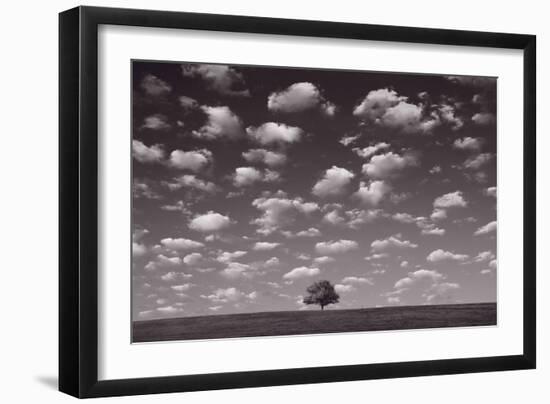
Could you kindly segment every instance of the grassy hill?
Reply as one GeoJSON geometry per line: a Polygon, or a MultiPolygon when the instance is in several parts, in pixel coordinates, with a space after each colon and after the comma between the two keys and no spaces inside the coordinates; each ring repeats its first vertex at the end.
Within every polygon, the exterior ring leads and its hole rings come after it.
{"type": "Polygon", "coordinates": [[[496,325],[496,303],[476,303],[471,304],[436,305],[424,306],[405,306],[344,310],[266,312],[224,315],[215,315],[142,321],[133,322],[133,342],[169,341],[174,340],[209,339],[261,336],[289,335],[363,331],[410,329],[496,325]]]}

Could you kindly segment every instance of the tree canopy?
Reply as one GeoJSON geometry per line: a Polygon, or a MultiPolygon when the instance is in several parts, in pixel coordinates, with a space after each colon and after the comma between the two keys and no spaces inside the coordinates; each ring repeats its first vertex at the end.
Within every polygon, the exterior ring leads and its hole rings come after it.
{"type": "Polygon", "coordinates": [[[333,285],[329,281],[325,280],[321,280],[310,285],[306,290],[308,295],[304,297],[303,302],[305,304],[315,304],[320,305],[321,309],[324,310],[324,307],[330,304],[334,304],[339,302],[339,296],[336,292],[333,285]]]}

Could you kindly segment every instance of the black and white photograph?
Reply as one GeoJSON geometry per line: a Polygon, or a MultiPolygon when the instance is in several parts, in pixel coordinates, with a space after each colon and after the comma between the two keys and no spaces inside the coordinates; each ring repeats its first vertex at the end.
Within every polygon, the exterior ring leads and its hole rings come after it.
{"type": "Polygon", "coordinates": [[[496,142],[497,78],[455,75],[443,72],[427,74],[185,62],[133,60],[132,69],[132,301],[132,343],[147,342],[483,326],[497,325],[497,151],[496,142]]]}

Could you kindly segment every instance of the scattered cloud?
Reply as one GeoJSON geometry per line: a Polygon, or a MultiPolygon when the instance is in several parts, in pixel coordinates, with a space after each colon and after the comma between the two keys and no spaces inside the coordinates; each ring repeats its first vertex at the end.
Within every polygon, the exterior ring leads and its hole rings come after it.
{"type": "Polygon", "coordinates": [[[253,167],[237,167],[233,175],[233,184],[237,187],[247,187],[252,185],[258,182],[275,182],[280,180],[280,175],[278,172],[267,169],[268,170],[261,171],[253,167]]]}
{"type": "Polygon", "coordinates": [[[483,226],[482,226],[475,231],[474,235],[479,235],[488,234],[496,231],[497,227],[497,223],[496,221],[492,221],[483,226]]]}
{"type": "Polygon", "coordinates": [[[326,170],[324,176],[313,186],[312,193],[317,196],[323,198],[340,196],[345,193],[348,186],[355,175],[349,170],[335,166],[326,170]]]}
{"type": "Polygon", "coordinates": [[[316,276],[320,274],[320,270],[319,268],[302,266],[293,269],[283,275],[284,280],[285,279],[292,280],[302,278],[316,276]]]}
{"type": "Polygon", "coordinates": [[[495,115],[491,113],[485,112],[481,112],[483,113],[477,113],[472,116],[472,121],[479,125],[487,125],[495,123],[496,119],[495,115]]]}
{"type": "Polygon", "coordinates": [[[313,262],[318,265],[321,265],[328,264],[336,261],[335,260],[333,257],[327,256],[321,256],[313,259],[313,262]]]}
{"type": "Polygon", "coordinates": [[[404,169],[417,166],[419,163],[417,157],[411,153],[405,153],[403,156],[392,152],[388,152],[388,153],[372,156],[369,162],[363,165],[362,170],[363,173],[371,178],[378,179],[386,179],[394,177],[402,173],[404,169]]]}
{"type": "Polygon", "coordinates": [[[190,239],[182,238],[163,238],[160,242],[163,246],[171,250],[177,251],[184,250],[195,250],[204,247],[204,244],[190,239]]]}
{"type": "Polygon", "coordinates": [[[183,261],[186,264],[190,266],[194,266],[200,263],[203,258],[202,254],[195,252],[184,256],[183,261]]]}
{"type": "Polygon", "coordinates": [[[162,114],[155,114],[150,116],[145,117],[143,122],[142,127],[143,128],[154,130],[165,130],[170,128],[172,126],[168,122],[168,120],[166,116],[162,114]]]}
{"type": "Polygon", "coordinates": [[[464,168],[473,170],[477,170],[481,168],[490,162],[494,157],[495,156],[491,153],[482,153],[475,156],[468,158],[463,164],[464,168]]]}
{"type": "Polygon", "coordinates": [[[456,261],[463,261],[468,260],[469,256],[465,254],[458,254],[440,249],[438,249],[433,251],[427,256],[427,260],[431,262],[439,262],[447,260],[456,261]]]}
{"type": "Polygon", "coordinates": [[[453,147],[460,150],[475,151],[479,151],[481,148],[483,143],[483,139],[479,138],[465,137],[464,138],[456,139],[453,144],[453,147]]]}
{"type": "Polygon", "coordinates": [[[198,231],[207,233],[216,232],[226,228],[231,225],[231,221],[229,217],[213,211],[209,211],[208,213],[196,216],[190,221],[189,226],[190,229],[198,231]]]}
{"type": "Polygon", "coordinates": [[[262,216],[252,222],[259,227],[257,231],[262,234],[270,234],[274,231],[289,225],[293,223],[298,214],[309,214],[319,209],[318,204],[310,202],[304,202],[302,198],[289,199],[285,197],[263,197],[255,199],[251,205],[263,212],[262,216]]]}
{"type": "Polygon", "coordinates": [[[380,180],[376,180],[369,183],[361,181],[358,191],[354,194],[363,204],[373,206],[377,206],[385,197],[391,190],[391,186],[384,181],[380,180]]]}
{"type": "Polygon", "coordinates": [[[418,245],[408,240],[401,240],[400,235],[395,235],[389,237],[385,239],[376,240],[371,243],[371,249],[375,252],[379,252],[387,250],[393,248],[411,248],[413,249],[418,247],[418,245]]]}
{"type": "Polygon", "coordinates": [[[390,144],[384,142],[380,142],[373,145],[365,147],[366,148],[354,148],[352,149],[359,157],[366,158],[364,159],[369,158],[374,155],[380,151],[390,148],[390,144]]]}
{"type": "Polygon", "coordinates": [[[242,257],[247,254],[247,251],[238,250],[233,252],[223,251],[219,251],[218,256],[217,254],[216,260],[221,263],[227,263],[239,258],[242,257]]]}
{"type": "Polygon", "coordinates": [[[351,276],[350,276],[343,278],[341,282],[344,284],[364,284],[373,285],[373,281],[369,279],[364,277],[351,276]]]}
{"type": "Polygon", "coordinates": [[[268,122],[256,127],[248,127],[246,130],[250,138],[262,145],[283,145],[298,142],[301,140],[303,133],[302,129],[281,123],[268,122]]]}
{"type": "Polygon", "coordinates": [[[253,247],[253,250],[258,251],[267,251],[272,250],[279,246],[280,244],[281,243],[271,242],[256,242],[253,247]]]}
{"type": "Polygon", "coordinates": [[[194,172],[198,172],[202,170],[209,164],[211,164],[213,159],[212,154],[209,150],[205,149],[200,149],[196,150],[190,151],[175,150],[171,152],[170,157],[170,165],[175,168],[185,170],[189,170],[194,172]]]}
{"type": "Polygon", "coordinates": [[[243,75],[234,68],[228,65],[200,64],[184,64],[181,66],[183,77],[199,77],[206,82],[210,89],[222,95],[247,97],[250,96],[250,92],[245,86],[243,75]]]}
{"type": "Polygon", "coordinates": [[[358,135],[344,135],[339,141],[339,143],[347,147],[348,146],[353,144],[362,136],[358,135]]]}
{"type": "Polygon", "coordinates": [[[143,77],[140,86],[146,94],[153,96],[160,96],[168,94],[173,88],[166,82],[162,80],[156,76],[151,74],[148,74],[143,77]]]}
{"type": "Polygon", "coordinates": [[[214,183],[200,179],[194,175],[187,174],[179,177],[174,178],[173,181],[164,183],[171,191],[175,191],[182,188],[186,188],[193,189],[212,194],[217,192],[219,189],[214,183]]]}
{"type": "Polygon", "coordinates": [[[308,82],[301,82],[299,83],[294,83],[283,91],[271,93],[268,98],[267,106],[269,110],[274,112],[293,113],[302,112],[314,109],[318,109],[328,116],[333,116],[335,112],[336,108],[334,104],[324,99],[319,88],[313,84],[308,82]]]}
{"type": "Polygon", "coordinates": [[[487,196],[495,197],[496,199],[497,193],[497,187],[493,186],[494,187],[489,187],[484,190],[486,191],[484,191],[487,196]]]}
{"type": "Polygon", "coordinates": [[[159,144],[156,144],[149,147],[142,142],[138,140],[132,140],[132,154],[134,158],[138,161],[142,163],[159,163],[164,159],[165,155],[163,146],[159,144]]]}
{"type": "Polygon", "coordinates": [[[358,244],[356,241],[343,239],[335,241],[320,242],[316,243],[315,248],[318,253],[325,255],[329,255],[343,253],[353,250],[358,249],[358,244]]]}
{"type": "Polygon", "coordinates": [[[276,167],[284,165],[286,163],[287,159],[286,155],[282,153],[271,151],[264,149],[252,149],[242,153],[243,158],[248,162],[253,163],[262,163],[270,167],[276,167]]]}
{"type": "Polygon", "coordinates": [[[240,118],[226,106],[201,106],[201,110],[207,115],[207,122],[199,129],[192,132],[193,136],[200,139],[209,140],[236,140],[242,138],[244,134],[244,129],[240,118]]]}

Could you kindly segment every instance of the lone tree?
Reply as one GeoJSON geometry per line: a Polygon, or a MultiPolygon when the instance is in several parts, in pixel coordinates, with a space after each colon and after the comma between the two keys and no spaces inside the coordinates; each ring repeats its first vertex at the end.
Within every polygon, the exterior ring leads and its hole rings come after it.
{"type": "Polygon", "coordinates": [[[321,309],[324,310],[324,307],[330,304],[339,303],[339,295],[335,291],[334,287],[329,281],[325,280],[320,281],[316,282],[310,286],[306,290],[309,295],[303,298],[303,304],[315,304],[320,305],[321,309]]]}

